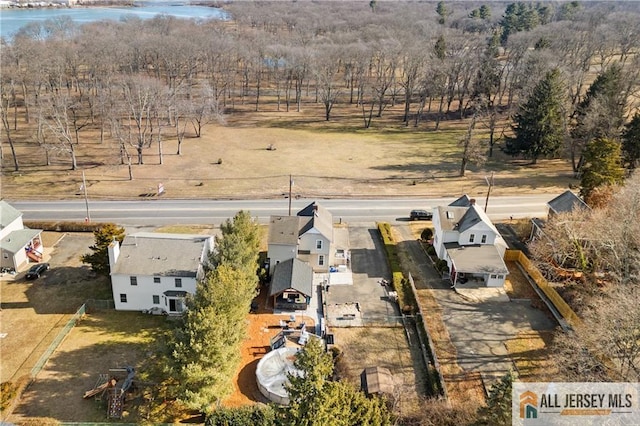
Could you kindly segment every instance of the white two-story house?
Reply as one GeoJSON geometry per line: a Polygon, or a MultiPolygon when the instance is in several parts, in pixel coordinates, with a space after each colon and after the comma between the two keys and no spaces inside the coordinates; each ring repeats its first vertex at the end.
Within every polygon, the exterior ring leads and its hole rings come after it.
{"type": "Polygon", "coordinates": [[[115,309],[139,311],[154,308],[160,308],[170,314],[180,314],[184,309],[184,300],[187,294],[194,294],[196,290],[196,282],[204,278],[205,270],[204,266],[213,247],[213,237],[205,235],[146,233],[137,233],[126,237],[120,246],[115,240],[109,247],[110,272],[115,309]]]}
{"type": "Polygon", "coordinates": [[[330,265],[346,264],[345,248],[334,248],[334,239],[333,218],[330,212],[318,204],[314,202],[299,211],[296,216],[274,216],[270,217],[268,244],[268,257],[271,276],[276,265],[284,261],[295,258],[307,263],[316,272],[328,272],[330,265]]]}
{"type": "Polygon", "coordinates": [[[323,273],[336,272],[327,275],[335,279],[331,283],[336,283],[340,280],[346,283],[353,279],[348,269],[350,261],[348,247],[348,232],[346,228],[334,229],[332,216],[330,212],[313,201],[294,216],[274,216],[270,218],[267,256],[271,281],[270,295],[274,300],[274,305],[279,309],[302,309],[311,299],[314,273],[323,273]]]}
{"type": "Polygon", "coordinates": [[[503,285],[508,271],[503,259],[507,245],[485,212],[475,204],[474,200],[462,197],[449,205],[434,207],[433,216],[434,235],[433,244],[438,258],[445,260],[449,269],[449,275],[453,285],[464,283],[470,280],[480,282],[489,287],[499,287],[503,285]]]}
{"type": "Polygon", "coordinates": [[[22,219],[22,213],[6,202],[0,200],[0,266],[3,268],[10,268],[17,271],[22,267],[31,261],[38,262],[42,261],[44,250],[41,237],[42,230],[25,228],[22,219]]]}

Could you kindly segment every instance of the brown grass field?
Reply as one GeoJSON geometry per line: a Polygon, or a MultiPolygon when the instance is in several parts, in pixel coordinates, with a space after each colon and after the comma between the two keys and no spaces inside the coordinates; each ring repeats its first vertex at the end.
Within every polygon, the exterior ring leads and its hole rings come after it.
{"type": "Polygon", "coordinates": [[[263,111],[255,113],[250,105],[238,106],[227,116],[225,124],[209,124],[200,139],[188,134],[183,144],[183,156],[176,155],[177,145],[174,135],[166,134],[163,145],[164,161],[160,166],[157,145],[145,150],[144,165],[133,165],[133,181],[128,180],[127,166],[120,164],[117,146],[108,140],[100,144],[96,128],[82,129],[78,147],[78,170],[71,172],[69,156],[52,153],[52,166],[45,166],[45,151],[32,141],[31,132],[23,122],[14,134],[21,170],[14,173],[10,151],[5,148],[3,161],[2,197],[10,199],[71,199],[79,197],[83,169],[86,175],[89,197],[97,199],[133,199],[156,194],[158,183],[162,182],[166,190],[165,197],[180,198],[264,198],[277,197],[288,191],[289,175],[293,175],[295,194],[305,197],[452,196],[464,193],[478,195],[486,192],[485,174],[496,172],[494,195],[539,192],[556,193],[574,182],[568,161],[546,160],[534,165],[504,157],[497,148],[494,158],[481,168],[471,166],[465,177],[458,176],[461,149],[458,143],[466,129],[466,123],[458,120],[443,122],[439,131],[433,131],[433,123],[426,122],[419,127],[405,127],[399,120],[399,106],[390,109],[368,129],[363,128],[358,111],[352,106],[337,106],[331,122],[323,121],[321,106],[307,103],[302,112],[276,112],[273,104],[263,104],[263,111]],[[266,150],[271,143],[276,150],[266,150]]]}

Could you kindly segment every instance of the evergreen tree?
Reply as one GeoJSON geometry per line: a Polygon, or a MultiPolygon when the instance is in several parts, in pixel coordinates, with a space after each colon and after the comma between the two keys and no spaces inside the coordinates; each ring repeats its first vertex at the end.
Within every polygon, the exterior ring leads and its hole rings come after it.
{"type": "Polygon", "coordinates": [[[512,128],[514,132],[514,137],[508,137],[506,143],[506,152],[513,155],[522,153],[535,164],[538,158],[557,154],[564,139],[565,133],[564,107],[563,103],[564,89],[560,80],[560,72],[556,69],[548,72],[545,76],[535,87],[526,102],[520,106],[518,111],[514,117],[512,128]]]}
{"type": "Polygon", "coordinates": [[[261,230],[247,211],[239,211],[232,220],[227,219],[225,223],[221,225],[221,236],[217,236],[215,240],[215,250],[211,259],[214,266],[224,263],[229,264],[236,268],[246,269],[248,273],[252,274],[256,272],[261,240],[261,230]]]}
{"type": "Polygon", "coordinates": [[[488,397],[486,407],[481,407],[478,411],[478,419],[475,424],[479,426],[506,426],[512,424],[512,385],[515,378],[513,373],[509,372],[491,387],[488,397]]]}
{"type": "Polygon", "coordinates": [[[625,163],[630,168],[635,169],[640,159],[640,114],[636,113],[630,122],[626,124],[625,128],[622,133],[622,149],[625,163]]]}
{"type": "Polygon", "coordinates": [[[593,140],[587,144],[584,154],[584,163],[581,169],[581,189],[580,194],[589,205],[589,196],[595,189],[603,186],[618,185],[622,184],[624,180],[624,170],[622,166],[621,147],[620,143],[612,139],[602,138],[598,138],[593,140]]]}
{"type": "Polygon", "coordinates": [[[438,21],[439,24],[444,25],[446,21],[446,18],[449,13],[448,9],[443,1],[441,1],[437,3],[436,11],[439,16],[438,21]]]}
{"type": "Polygon", "coordinates": [[[324,352],[320,339],[311,338],[303,350],[297,354],[294,366],[302,373],[289,375],[289,383],[287,387],[290,402],[288,406],[281,409],[282,424],[293,426],[322,426],[326,425],[339,426],[385,426],[391,424],[391,417],[384,400],[376,397],[370,399],[352,385],[345,382],[336,382],[328,380],[333,371],[333,361],[332,356],[324,352]]]}
{"type": "Polygon", "coordinates": [[[168,371],[177,384],[178,397],[187,407],[210,413],[213,407],[233,391],[231,381],[240,361],[238,354],[246,333],[245,320],[257,288],[257,261],[260,243],[260,229],[247,212],[240,211],[232,220],[227,220],[221,227],[222,235],[216,238],[216,250],[212,258],[215,269],[208,271],[205,280],[197,283],[195,296],[187,299],[187,309],[184,315],[182,327],[177,328],[169,345],[170,353],[167,365],[168,371]]]}
{"type": "Polygon", "coordinates": [[[489,7],[489,6],[483,4],[480,8],[479,11],[480,18],[484,20],[490,20],[491,16],[491,10],[489,7]]]}
{"type": "Polygon", "coordinates": [[[576,122],[572,132],[572,137],[587,142],[591,139],[600,138],[618,138],[624,122],[624,117],[627,101],[624,86],[622,70],[620,66],[614,64],[598,75],[587,91],[584,98],[578,105],[574,114],[576,122]]]}
{"type": "Polygon", "coordinates": [[[108,276],[110,272],[110,269],[108,253],[108,247],[114,240],[121,244],[125,237],[125,230],[123,228],[111,223],[109,223],[102,226],[94,231],[95,244],[89,247],[92,253],[82,255],[81,260],[83,263],[91,265],[91,269],[98,274],[108,276]]]}
{"type": "Polygon", "coordinates": [[[503,17],[500,23],[502,30],[501,41],[503,45],[506,45],[509,36],[517,32],[533,30],[540,22],[540,18],[538,14],[538,9],[534,8],[531,4],[527,5],[521,2],[509,4],[505,10],[503,17]]]}

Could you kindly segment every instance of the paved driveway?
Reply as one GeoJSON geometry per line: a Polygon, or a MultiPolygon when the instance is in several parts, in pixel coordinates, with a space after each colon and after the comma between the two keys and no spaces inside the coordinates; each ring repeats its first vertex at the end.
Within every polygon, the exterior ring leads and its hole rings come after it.
{"type": "MultiPolygon", "coordinates": [[[[396,227],[404,240],[401,245],[409,254],[416,270],[421,274],[420,286],[417,292],[430,288],[442,310],[443,319],[457,352],[457,363],[467,371],[480,371],[488,384],[508,372],[513,366],[506,349],[505,342],[515,337],[521,332],[533,330],[551,330],[557,325],[546,316],[544,312],[531,307],[528,303],[513,302],[506,298],[493,297],[489,300],[483,300],[484,289],[479,290],[478,297],[465,297],[451,289],[449,283],[441,279],[424,253],[418,241],[414,239],[408,226],[402,225],[396,227]]],[[[467,289],[464,294],[473,294],[473,289],[467,289]]]]}
{"type": "Polygon", "coordinates": [[[378,282],[383,278],[389,280],[390,274],[383,246],[377,230],[371,226],[363,225],[349,226],[349,242],[351,254],[351,264],[353,275],[353,285],[332,285],[326,294],[327,310],[327,316],[329,324],[335,327],[368,325],[392,321],[399,315],[397,307],[395,302],[391,302],[387,296],[387,289],[378,282]],[[353,319],[350,315],[354,315],[353,319]]]}

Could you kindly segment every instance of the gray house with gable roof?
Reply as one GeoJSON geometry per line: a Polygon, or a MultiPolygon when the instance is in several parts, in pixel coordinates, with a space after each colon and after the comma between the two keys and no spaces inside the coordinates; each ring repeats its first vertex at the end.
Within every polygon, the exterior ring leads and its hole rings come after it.
{"type": "Polygon", "coordinates": [[[476,205],[473,199],[461,197],[449,205],[435,207],[433,216],[434,234],[433,244],[438,258],[445,260],[449,268],[449,276],[454,286],[469,281],[480,282],[489,287],[498,287],[503,286],[508,270],[503,259],[507,245],[496,228],[483,210],[476,205]]]}
{"type": "Polygon", "coordinates": [[[333,219],[331,213],[317,203],[313,202],[298,212],[296,216],[271,216],[269,225],[268,256],[271,276],[274,272],[276,265],[290,259],[295,258],[308,263],[314,272],[329,272],[329,265],[346,264],[347,260],[344,249],[334,248],[334,238],[333,219]]]}

